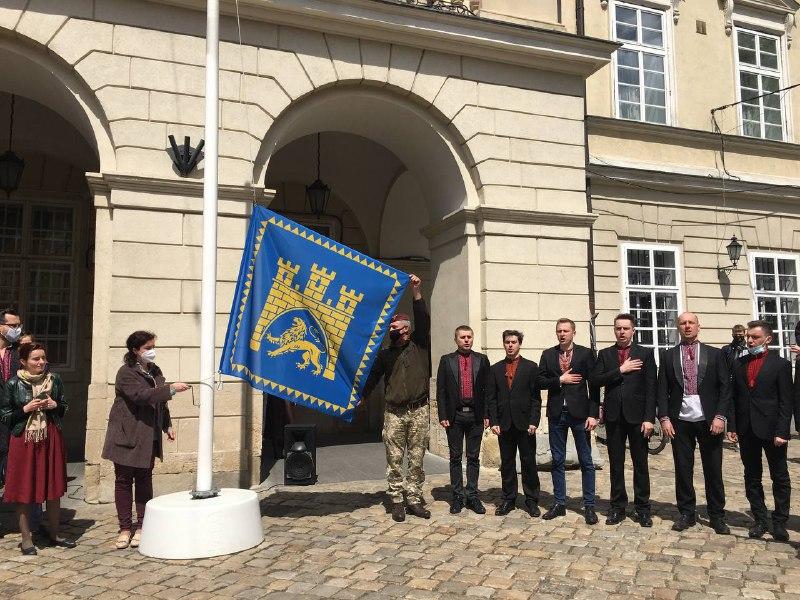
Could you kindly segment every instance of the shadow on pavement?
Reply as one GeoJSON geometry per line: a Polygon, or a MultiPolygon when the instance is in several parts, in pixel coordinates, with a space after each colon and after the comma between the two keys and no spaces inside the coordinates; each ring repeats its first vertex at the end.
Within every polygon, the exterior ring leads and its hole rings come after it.
{"type": "Polygon", "coordinates": [[[385,504],[385,495],[384,491],[372,493],[348,492],[293,492],[280,490],[263,499],[260,504],[262,516],[278,518],[283,517],[294,517],[325,516],[349,513],[355,510],[372,507],[381,504],[385,504]]]}

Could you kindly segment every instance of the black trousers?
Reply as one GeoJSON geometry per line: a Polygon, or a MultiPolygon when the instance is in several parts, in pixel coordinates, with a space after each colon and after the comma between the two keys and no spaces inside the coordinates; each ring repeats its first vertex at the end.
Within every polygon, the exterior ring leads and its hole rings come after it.
{"type": "Polygon", "coordinates": [[[641,423],[629,423],[621,415],[618,420],[606,423],[607,448],[609,457],[611,494],[610,501],[612,509],[625,510],[628,502],[628,498],[625,482],[625,465],[626,441],[629,447],[633,468],[633,480],[634,502],[636,510],[641,513],[649,513],[651,509],[650,498],[650,487],[647,444],[647,439],[641,434],[641,423]]]}
{"type": "Polygon", "coordinates": [[[520,457],[523,492],[527,500],[538,502],[540,489],[540,483],[536,461],[536,442],[535,435],[530,435],[525,431],[518,430],[512,426],[510,430],[500,432],[499,438],[499,446],[501,462],[500,472],[501,470],[502,489],[504,500],[512,502],[516,500],[518,489],[516,466],[516,456],[518,451],[520,457]]]}
{"type": "Polygon", "coordinates": [[[709,425],[705,420],[698,422],[689,422],[676,419],[673,423],[675,434],[672,445],[675,468],[675,481],[677,506],[681,514],[694,517],[696,513],[696,497],[693,481],[695,447],[699,445],[705,483],[706,496],[709,518],[715,520],[724,518],[725,495],[722,471],[723,434],[712,435],[709,429],[709,425]]]}
{"type": "Polygon", "coordinates": [[[482,418],[479,423],[474,412],[465,413],[457,412],[454,420],[446,430],[449,449],[450,463],[450,479],[454,498],[460,498],[464,496],[468,498],[477,498],[478,491],[477,487],[480,467],[479,456],[483,431],[483,425],[482,418]],[[465,489],[463,484],[462,457],[464,446],[466,446],[466,464],[467,484],[465,489]]]}
{"type": "Polygon", "coordinates": [[[762,450],[766,457],[771,478],[775,509],[772,514],[773,524],[785,524],[789,516],[790,496],[791,492],[790,477],[787,464],[787,445],[776,447],[772,440],[762,440],[756,437],[749,427],[746,432],[738,433],[739,441],[740,455],[744,468],[745,491],[755,520],[767,524],[767,511],[764,490],[762,483],[762,450]]]}

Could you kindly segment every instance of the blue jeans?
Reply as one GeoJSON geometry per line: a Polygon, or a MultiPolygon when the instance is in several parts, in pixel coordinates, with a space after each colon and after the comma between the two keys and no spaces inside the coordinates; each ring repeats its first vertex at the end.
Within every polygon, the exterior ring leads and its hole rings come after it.
{"type": "Polygon", "coordinates": [[[568,430],[572,430],[582,474],[583,505],[587,507],[595,507],[595,467],[592,459],[590,438],[585,429],[585,420],[573,418],[565,408],[558,419],[549,419],[549,439],[552,456],[552,476],[555,502],[562,505],[566,505],[566,494],[565,463],[568,430]]]}

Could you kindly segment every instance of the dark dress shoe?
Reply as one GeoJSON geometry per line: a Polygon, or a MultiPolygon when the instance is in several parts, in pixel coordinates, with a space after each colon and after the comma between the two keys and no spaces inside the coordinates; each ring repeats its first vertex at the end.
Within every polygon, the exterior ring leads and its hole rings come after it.
{"type": "Polygon", "coordinates": [[[459,514],[462,510],[464,506],[463,500],[459,498],[460,499],[453,499],[450,505],[450,514],[459,514]]]}
{"type": "Polygon", "coordinates": [[[421,503],[416,503],[412,504],[409,504],[407,508],[407,512],[412,515],[421,518],[426,519],[430,519],[431,515],[430,511],[423,507],[421,503]]]}
{"type": "Polygon", "coordinates": [[[645,512],[636,512],[636,520],[640,525],[642,527],[649,528],[653,526],[652,518],[650,514],[645,512]]]}
{"type": "Polygon", "coordinates": [[[525,504],[527,511],[531,517],[538,517],[542,514],[536,502],[532,500],[525,500],[525,504]]]}
{"type": "Polygon", "coordinates": [[[392,519],[397,522],[403,522],[405,519],[405,509],[403,503],[394,503],[391,511],[392,519]]]}
{"type": "Polygon", "coordinates": [[[672,525],[672,530],[678,532],[682,532],[696,524],[696,517],[693,515],[689,515],[681,514],[680,518],[672,525]]]}
{"type": "Polygon", "coordinates": [[[32,545],[28,547],[24,547],[20,542],[19,547],[23,555],[37,555],[37,551],[36,546],[32,545]]]}
{"type": "Polygon", "coordinates": [[[541,516],[545,520],[551,520],[557,517],[562,517],[566,515],[566,510],[564,505],[556,503],[552,505],[550,509],[541,516]]]}
{"type": "Polygon", "coordinates": [[[722,535],[726,535],[730,534],[730,529],[722,520],[714,519],[709,522],[710,527],[714,530],[716,534],[722,535]]]}
{"type": "Polygon", "coordinates": [[[773,523],[773,528],[772,535],[774,540],[780,542],[789,542],[789,535],[787,530],[783,524],[777,524],[773,523]]]}
{"type": "Polygon", "coordinates": [[[466,502],[466,507],[471,510],[477,514],[485,514],[486,510],[484,506],[481,501],[477,498],[468,498],[466,502]]]}
{"type": "Polygon", "coordinates": [[[49,546],[54,547],[68,548],[70,549],[74,548],[78,545],[75,541],[62,538],[49,538],[48,543],[49,546]]]}
{"type": "Polygon", "coordinates": [[[598,523],[598,518],[594,507],[584,507],[584,515],[586,524],[590,525],[594,525],[598,523]]]}
{"type": "Polygon", "coordinates": [[[748,530],[748,536],[753,539],[760,539],[768,532],[768,528],[766,524],[762,522],[756,522],[753,527],[748,530]]]}
{"type": "Polygon", "coordinates": [[[620,510],[616,509],[612,509],[608,514],[605,523],[607,525],[615,525],[620,523],[625,520],[625,511],[620,510]]]}
{"type": "Polygon", "coordinates": [[[515,502],[511,501],[503,501],[496,509],[495,514],[498,516],[503,516],[508,514],[516,508],[515,502]]]}

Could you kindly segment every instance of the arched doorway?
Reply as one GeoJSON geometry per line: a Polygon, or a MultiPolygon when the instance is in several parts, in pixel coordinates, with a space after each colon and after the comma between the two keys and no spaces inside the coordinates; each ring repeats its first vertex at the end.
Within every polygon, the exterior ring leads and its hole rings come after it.
{"type": "MultiPolygon", "coordinates": [[[[470,241],[466,236],[433,247],[423,231],[459,209],[477,203],[475,187],[450,132],[439,125],[435,115],[392,91],[357,88],[340,88],[318,92],[292,105],[270,129],[255,167],[265,186],[278,191],[271,208],[312,227],[320,227],[346,244],[408,272],[422,276],[432,315],[433,360],[452,343],[452,328],[475,317],[479,320],[480,286],[469,284],[470,260],[478,261],[477,248],[468,248],[470,241]],[[321,177],[333,190],[332,200],[325,216],[312,215],[305,197],[305,187],[316,178],[317,139],[320,143],[321,177]],[[451,283],[460,281],[459,294],[452,294],[451,283]]],[[[322,441],[342,443],[379,440],[383,416],[383,400],[379,393],[361,406],[353,424],[348,425],[311,411],[293,408],[294,419],[317,423],[322,441]]],[[[411,313],[408,296],[400,309],[411,313]]]]}

